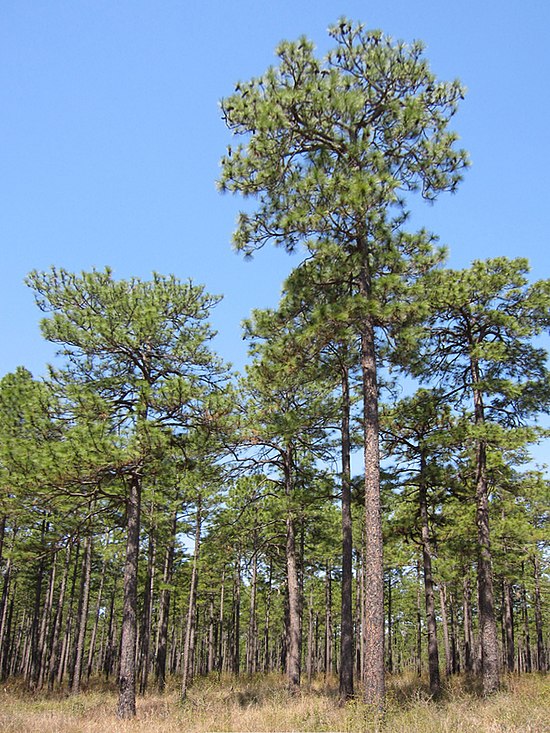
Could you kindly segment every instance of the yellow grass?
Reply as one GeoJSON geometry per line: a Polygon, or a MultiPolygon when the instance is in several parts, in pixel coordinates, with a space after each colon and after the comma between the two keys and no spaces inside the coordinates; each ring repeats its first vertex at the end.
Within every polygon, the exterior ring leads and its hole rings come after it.
{"type": "Polygon", "coordinates": [[[151,693],[139,699],[137,720],[121,721],[115,717],[116,694],[114,690],[91,689],[76,697],[40,694],[32,695],[12,686],[3,689],[0,710],[0,733],[204,733],[216,731],[270,732],[281,731],[340,731],[350,733],[366,731],[396,733],[550,733],[550,678],[537,675],[507,678],[500,693],[487,700],[482,700],[464,679],[454,679],[439,702],[430,701],[424,685],[414,677],[401,676],[389,680],[387,709],[384,721],[380,721],[359,702],[353,702],[343,707],[338,706],[335,681],[326,687],[321,679],[293,698],[286,692],[282,677],[272,676],[238,680],[209,678],[195,682],[185,706],[179,703],[177,688],[171,689],[163,696],[151,693]]]}

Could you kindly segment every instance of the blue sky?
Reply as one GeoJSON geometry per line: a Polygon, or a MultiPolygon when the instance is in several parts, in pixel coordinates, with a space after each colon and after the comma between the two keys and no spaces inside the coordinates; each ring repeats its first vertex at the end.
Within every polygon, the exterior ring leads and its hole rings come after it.
{"type": "Polygon", "coordinates": [[[0,10],[0,232],[3,255],[0,273],[0,376],[22,363],[38,376],[54,352],[39,336],[39,312],[23,280],[28,271],[54,265],[75,271],[112,266],[116,277],[148,277],[153,270],[204,283],[208,291],[226,296],[214,315],[219,354],[239,367],[246,361],[239,323],[253,308],[276,305],[282,280],[294,263],[283,251],[265,249],[248,263],[231,250],[230,239],[240,200],[216,192],[219,160],[231,138],[220,117],[218,99],[232,92],[236,82],[262,73],[274,61],[277,42],[307,34],[322,52],[330,45],[325,28],[342,15],[405,40],[423,39],[432,69],[442,79],[460,78],[469,92],[453,124],[473,162],[456,196],[442,196],[434,206],[416,206],[412,225],[431,228],[450,247],[450,266],[466,267],[472,259],[504,255],[529,257],[535,279],[549,276],[550,201],[547,178],[550,170],[550,119],[549,80],[550,4],[543,0],[510,1],[372,0],[368,2],[212,0],[199,3],[169,0],[3,0],[0,10]]]}

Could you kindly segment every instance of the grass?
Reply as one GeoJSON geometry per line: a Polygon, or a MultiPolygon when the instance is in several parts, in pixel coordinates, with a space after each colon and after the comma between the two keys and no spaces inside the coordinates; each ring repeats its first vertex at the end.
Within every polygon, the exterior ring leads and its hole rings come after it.
{"type": "Polygon", "coordinates": [[[183,733],[204,733],[216,731],[268,732],[281,731],[324,731],[397,733],[550,733],[550,678],[539,675],[511,676],[504,679],[502,691],[487,700],[480,698],[468,680],[456,677],[449,683],[440,701],[431,701],[424,682],[411,675],[389,678],[387,711],[383,723],[357,701],[341,707],[337,703],[336,679],[325,685],[321,679],[297,696],[290,696],[281,677],[271,674],[265,677],[218,680],[214,677],[198,680],[191,689],[185,705],[179,702],[176,684],[163,696],[152,693],[138,699],[138,715],[134,721],[120,721],[115,717],[116,691],[103,689],[97,684],[77,697],[59,694],[30,694],[14,685],[1,690],[0,733],[183,733]]]}

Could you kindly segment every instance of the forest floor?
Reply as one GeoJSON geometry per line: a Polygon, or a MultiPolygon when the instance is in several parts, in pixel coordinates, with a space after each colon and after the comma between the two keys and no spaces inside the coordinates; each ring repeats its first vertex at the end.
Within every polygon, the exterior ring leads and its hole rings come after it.
{"type": "Polygon", "coordinates": [[[185,705],[179,702],[175,681],[163,696],[151,693],[139,698],[137,719],[123,722],[115,716],[117,692],[97,682],[77,696],[27,692],[15,685],[9,685],[0,690],[0,733],[208,733],[216,731],[269,732],[293,731],[358,733],[367,731],[392,733],[550,733],[550,675],[505,676],[501,692],[486,700],[480,698],[475,689],[465,678],[457,677],[449,682],[441,699],[435,702],[430,699],[424,682],[413,675],[389,677],[387,710],[383,721],[377,720],[361,704],[353,702],[341,707],[337,701],[337,681],[332,679],[327,686],[321,678],[294,697],[287,693],[283,678],[275,675],[218,679],[213,677],[197,680],[190,690],[185,705]]]}

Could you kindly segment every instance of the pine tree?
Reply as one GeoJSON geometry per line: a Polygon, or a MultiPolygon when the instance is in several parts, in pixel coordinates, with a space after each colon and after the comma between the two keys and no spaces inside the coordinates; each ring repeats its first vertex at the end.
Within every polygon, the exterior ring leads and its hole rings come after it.
{"type": "Polygon", "coordinates": [[[234,241],[237,248],[249,255],[268,241],[292,250],[303,241],[313,254],[321,241],[338,244],[348,257],[355,281],[354,324],[360,338],[363,403],[367,561],[365,569],[367,655],[365,661],[365,700],[380,708],[384,698],[383,566],[379,475],[377,354],[375,328],[397,320],[403,311],[403,284],[435,259],[428,236],[409,237],[395,234],[407,214],[403,193],[420,189],[423,196],[432,200],[441,190],[454,190],[466,161],[464,152],[454,150],[455,136],[446,129],[463,93],[459,83],[438,83],[422,56],[422,44],[396,43],[381,33],[342,20],[328,30],[337,46],[319,61],[309,40],[282,43],[277,50],[280,63],[261,77],[236,86],[235,93],[221,102],[228,127],[246,141],[223,157],[220,188],[259,198],[256,211],[241,214],[234,241]]]}

